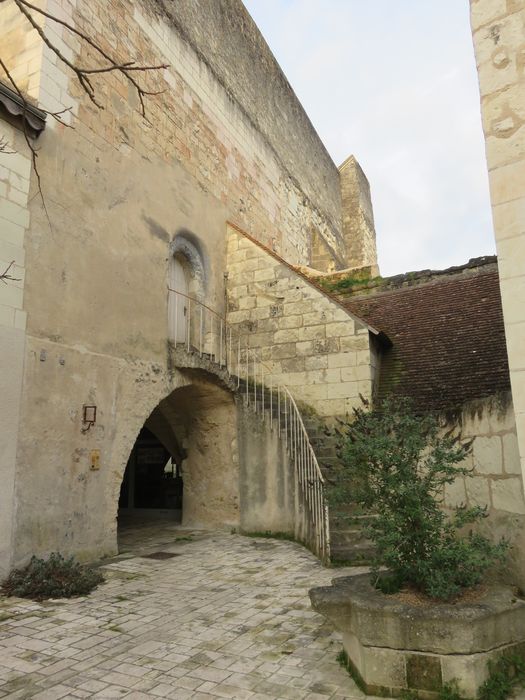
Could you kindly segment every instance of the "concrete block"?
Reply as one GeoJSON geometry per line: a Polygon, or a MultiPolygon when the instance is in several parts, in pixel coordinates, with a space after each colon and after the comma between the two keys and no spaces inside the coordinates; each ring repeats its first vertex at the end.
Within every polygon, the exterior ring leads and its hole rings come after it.
{"type": "Polygon", "coordinates": [[[282,330],[293,328],[300,328],[303,324],[303,317],[300,315],[296,315],[292,316],[284,316],[280,317],[278,322],[279,324],[279,329],[282,330]]]}
{"type": "Polygon", "coordinates": [[[340,384],[334,385],[329,385],[329,398],[334,398],[334,399],[351,397],[358,396],[357,382],[341,382],[340,384]]]}
{"type": "Polygon", "coordinates": [[[500,436],[494,436],[492,437],[477,437],[474,441],[473,447],[474,465],[475,471],[482,474],[502,474],[502,446],[500,436]]]}
{"type": "Polygon", "coordinates": [[[522,479],[511,477],[506,479],[499,479],[491,481],[492,502],[495,509],[518,514],[525,514],[525,503],[523,495],[522,479]]]}
{"type": "Polygon", "coordinates": [[[8,327],[10,328],[15,326],[15,310],[13,307],[0,304],[0,326],[8,327]]]}
{"type": "Polygon", "coordinates": [[[363,677],[366,683],[370,685],[395,687],[399,688],[403,688],[407,687],[407,677],[405,657],[403,653],[397,650],[385,649],[374,647],[362,646],[363,666],[363,677]]]}
{"type": "Polygon", "coordinates": [[[255,308],[257,305],[257,298],[254,296],[245,296],[238,299],[239,310],[249,310],[255,308]]]}
{"type": "MultiPolygon", "coordinates": [[[[303,315],[311,313],[313,310],[313,302],[309,300],[287,303],[286,304],[286,299],[283,308],[283,312],[285,316],[298,315],[303,315]]],[[[304,325],[314,325],[318,324],[322,322],[318,317],[313,323],[307,323],[303,316],[303,321],[304,325]]]]}
{"type": "Polygon", "coordinates": [[[329,356],[314,356],[310,357],[305,357],[304,360],[305,369],[309,370],[328,369],[328,364],[329,356]]]}
{"type": "Polygon", "coordinates": [[[344,352],[328,356],[328,368],[345,367],[347,368],[356,366],[357,362],[357,357],[355,352],[344,352]]]}
{"type": "Polygon", "coordinates": [[[272,347],[271,352],[271,356],[273,360],[280,360],[288,358],[294,358],[298,353],[296,348],[296,344],[292,342],[293,343],[286,343],[272,347]]]}
{"type": "Polygon", "coordinates": [[[465,478],[465,484],[467,496],[468,504],[470,507],[479,506],[485,507],[486,506],[490,509],[491,504],[490,495],[489,481],[487,478],[474,476],[465,478]]]}
{"type": "Polygon", "coordinates": [[[321,416],[326,417],[332,417],[337,416],[342,417],[346,415],[346,403],[344,399],[336,400],[332,399],[326,400],[318,400],[316,403],[316,409],[321,416]]]}
{"type": "Polygon", "coordinates": [[[354,336],[354,325],[350,318],[348,323],[342,322],[330,323],[326,325],[326,337],[335,337],[354,336]]]}
{"type": "Polygon", "coordinates": [[[325,325],[319,325],[315,326],[302,327],[297,330],[297,341],[303,341],[321,339],[325,338],[325,325]]]}
{"type": "Polygon", "coordinates": [[[4,218],[14,224],[23,228],[27,228],[29,224],[29,212],[25,207],[21,207],[20,205],[10,201],[4,200],[2,203],[1,213],[4,218]]]}
{"type": "Polygon", "coordinates": [[[14,328],[25,331],[27,323],[27,314],[25,311],[16,309],[15,312],[15,317],[14,328]]]}
{"type": "Polygon", "coordinates": [[[510,433],[502,437],[503,447],[504,471],[508,474],[521,474],[521,470],[519,449],[517,437],[515,433],[510,433]]]}
{"type": "Polygon", "coordinates": [[[481,27],[503,17],[507,14],[507,4],[506,0],[478,0],[471,3],[471,23],[473,31],[477,30],[481,27]]]}
{"type": "Polygon", "coordinates": [[[369,351],[369,343],[368,336],[349,336],[341,338],[341,352],[350,352],[369,351]]]}
{"type": "Polygon", "coordinates": [[[266,268],[260,269],[255,270],[254,275],[254,282],[261,282],[273,280],[275,279],[275,269],[267,266],[266,268]]]}
{"type": "Polygon", "coordinates": [[[446,507],[453,508],[458,507],[467,503],[467,498],[464,477],[459,477],[451,484],[445,485],[444,496],[444,502],[446,507]]]}
{"type": "Polygon", "coordinates": [[[493,207],[493,214],[495,233],[498,241],[517,236],[525,233],[525,197],[522,197],[493,207]]]}

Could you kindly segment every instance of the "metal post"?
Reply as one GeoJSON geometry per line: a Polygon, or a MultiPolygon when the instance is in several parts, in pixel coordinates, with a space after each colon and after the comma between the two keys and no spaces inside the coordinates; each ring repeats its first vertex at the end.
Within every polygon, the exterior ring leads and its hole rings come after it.
{"type": "Polygon", "coordinates": [[[249,354],[247,345],[245,349],[246,365],[246,403],[248,406],[249,402],[249,354]]]}
{"type": "MultiPolygon", "coordinates": [[[[174,295],[174,311],[175,315],[174,322],[173,327],[174,325],[174,336],[173,340],[175,345],[177,344],[178,332],[178,294],[175,292],[169,292],[174,295]]],[[[173,304],[172,307],[173,309],[173,304]]]]}
{"type": "Polygon", "coordinates": [[[229,374],[231,374],[232,366],[232,356],[231,358],[232,350],[232,332],[230,327],[227,331],[227,344],[226,357],[227,367],[229,374]]]}
{"type": "Polygon", "coordinates": [[[240,366],[241,351],[240,348],[240,337],[239,335],[238,342],[238,346],[237,367],[237,375],[238,377],[237,388],[239,388],[240,384],[241,373],[240,366]]]}
{"type": "Polygon", "coordinates": [[[203,308],[201,304],[200,308],[200,312],[199,331],[199,351],[201,358],[202,356],[202,345],[203,317],[203,308]]]}
{"type": "Polygon", "coordinates": [[[220,329],[219,350],[219,363],[222,368],[223,341],[223,321],[221,317],[220,322],[220,329]]]}
{"type": "Polygon", "coordinates": [[[261,362],[261,383],[262,403],[262,414],[264,417],[265,404],[265,400],[264,402],[265,396],[264,373],[264,367],[261,362]]]}
{"type": "Polygon", "coordinates": [[[253,353],[254,360],[253,361],[253,372],[254,392],[255,410],[257,413],[257,383],[256,366],[257,358],[256,354],[256,350],[254,350],[253,353]]]}
{"type": "Polygon", "coordinates": [[[277,390],[278,394],[278,406],[277,411],[278,429],[278,433],[280,437],[281,433],[281,388],[278,384],[277,390]]]}
{"type": "Polygon", "coordinates": [[[191,325],[191,299],[188,300],[187,317],[187,351],[190,352],[190,347],[191,325]]]}
{"type": "Polygon", "coordinates": [[[286,390],[284,393],[284,440],[286,444],[286,447],[288,447],[288,414],[286,411],[286,401],[287,403],[286,390]]]}
{"type": "Polygon", "coordinates": [[[273,429],[273,379],[274,378],[270,377],[270,423],[271,429],[273,429]]]}

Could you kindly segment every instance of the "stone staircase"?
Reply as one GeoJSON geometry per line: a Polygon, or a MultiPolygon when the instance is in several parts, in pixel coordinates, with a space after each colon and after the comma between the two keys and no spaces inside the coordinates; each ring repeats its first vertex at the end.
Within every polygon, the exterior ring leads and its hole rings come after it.
{"type": "MultiPolygon", "coordinates": [[[[372,516],[364,514],[356,503],[350,503],[343,506],[329,505],[330,551],[332,563],[353,566],[370,564],[374,552],[373,545],[365,536],[364,529],[372,516]]],[[[229,375],[227,371],[218,367],[212,356],[205,353],[187,353],[185,349],[173,348],[173,360],[178,367],[210,371],[226,386],[241,399],[249,394],[249,404],[261,414],[272,415],[275,422],[279,422],[282,431],[285,431],[287,418],[275,392],[258,384],[255,392],[253,382],[246,383],[244,379],[229,375]]],[[[320,467],[327,484],[333,483],[341,466],[340,452],[342,440],[344,436],[344,428],[330,427],[320,418],[312,413],[308,406],[299,406],[303,422],[320,467]]]]}
{"type": "MultiPolygon", "coordinates": [[[[370,564],[374,554],[374,548],[372,543],[366,536],[364,530],[374,516],[364,513],[357,503],[348,503],[343,505],[330,504],[329,514],[331,549],[331,559],[333,564],[362,565],[370,564]]],[[[341,468],[342,464],[340,455],[342,442],[344,438],[344,429],[329,426],[317,416],[307,415],[305,410],[304,423],[324,477],[328,484],[334,483],[341,468]]]]}

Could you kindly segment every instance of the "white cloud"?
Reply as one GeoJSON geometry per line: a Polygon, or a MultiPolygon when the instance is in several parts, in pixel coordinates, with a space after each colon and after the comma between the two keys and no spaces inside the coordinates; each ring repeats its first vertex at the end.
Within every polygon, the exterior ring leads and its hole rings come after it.
{"type": "Polygon", "coordinates": [[[430,267],[438,268],[464,262],[470,257],[494,252],[494,248],[476,73],[468,16],[468,3],[453,0],[292,0],[244,0],[336,163],[354,152],[371,182],[382,274],[389,274],[430,267]]]}

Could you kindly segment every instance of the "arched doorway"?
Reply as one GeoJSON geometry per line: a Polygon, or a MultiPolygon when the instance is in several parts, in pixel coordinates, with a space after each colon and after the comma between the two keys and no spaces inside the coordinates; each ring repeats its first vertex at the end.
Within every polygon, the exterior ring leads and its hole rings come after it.
{"type": "Polygon", "coordinates": [[[176,389],[157,406],[145,422],[130,453],[120,490],[119,507],[119,528],[156,519],[169,520],[190,528],[230,528],[239,526],[239,470],[237,448],[237,411],[233,395],[200,370],[187,370],[192,383],[176,389]]]}
{"type": "Polygon", "coordinates": [[[172,517],[180,522],[182,511],[182,481],[180,452],[174,450],[170,451],[148,427],[144,426],[138,436],[127,464],[121,488],[119,503],[119,514],[125,514],[139,513],[145,516],[162,514],[166,517],[172,517]]]}
{"type": "Polygon", "coordinates": [[[169,338],[178,343],[185,343],[187,335],[188,312],[189,290],[189,285],[187,264],[180,254],[174,255],[170,269],[170,288],[174,293],[169,294],[169,338]]]}

